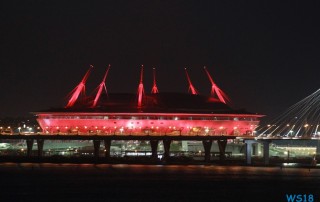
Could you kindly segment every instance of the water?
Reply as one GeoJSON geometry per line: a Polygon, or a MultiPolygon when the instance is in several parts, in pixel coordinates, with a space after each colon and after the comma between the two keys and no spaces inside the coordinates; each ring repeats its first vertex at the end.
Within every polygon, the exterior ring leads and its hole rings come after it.
{"type": "Polygon", "coordinates": [[[171,165],[135,165],[119,164],[115,165],[109,164],[72,164],[32,163],[0,163],[0,201],[247,201],[286,201],[286,194],[311,194],[315,195],[315,201],[319,201],[320,191],[320,169],[296,168],[264,167],[234,166],[171,165]]]}

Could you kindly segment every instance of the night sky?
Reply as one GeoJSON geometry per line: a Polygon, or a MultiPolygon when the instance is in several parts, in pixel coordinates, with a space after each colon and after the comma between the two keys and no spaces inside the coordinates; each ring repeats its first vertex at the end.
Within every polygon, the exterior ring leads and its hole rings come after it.
{"type": "Polygon", "coordinates": [[[122,92],[136,92],[139,80],[140,65],[145,64],[144,82],[146,91],[151,92],[152,74],[152,67],[157,67],[157,83],[160,92],[187,92],[188,87],[183,68],[187,66],[191,79],[200,93],[209,95],[211,86],[203,70],[203,65],[207,67],[219,87],[230,97],[235,108],[244,108],[251,112],[262,114],[273,117],[318,89],[320,82],[320,27],[320,5],[309,1],[195,1],[106,1],[99,3],[88,1],[1,1],[0,6],[0,76],[0,89],[1,93],[0,106],[0,117],[28,116],[30,112],[55,107],[64,106],[67,102],[67,95],[80,81],[91,63],[95,67],[87,83],[87,95],[100,83],[108,63],[112,65],[106,84],[109,93],[122,92]]]}

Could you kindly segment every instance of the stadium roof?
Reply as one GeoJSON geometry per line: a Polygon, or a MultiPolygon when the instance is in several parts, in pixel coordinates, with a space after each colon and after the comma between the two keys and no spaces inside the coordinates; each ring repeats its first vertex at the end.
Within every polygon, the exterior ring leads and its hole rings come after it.
{"type": "Polygon", "coordinates": [[[95,107],[91,107],[94,100],[94,96],[89,96],[78,100],[72,107],[64,108],[52,108],[48,110],[43,110],[40,112],[75,112],[116,113],[175,113],[216,114],[252,114],[243,109],[237,110],[233,109],[229,106],[221,101],[210,96],[201,95],[197,94],[197,95],[182,93],[167,93],[145,94],[143,97],[143,103],[142,107],[137,107],[137,94],[123,93],[113,93],[109,94],[103,94],[95,107]]]}

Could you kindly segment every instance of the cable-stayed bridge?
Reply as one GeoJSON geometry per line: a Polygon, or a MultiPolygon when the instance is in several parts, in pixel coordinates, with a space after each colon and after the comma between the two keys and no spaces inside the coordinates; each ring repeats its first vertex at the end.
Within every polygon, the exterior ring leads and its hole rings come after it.
{"type": "Polygon", "coordinates": [[[319,126],[320,122],[320,88],[318,90],[306,97],[290,107],[276,118],[272,120],[269,124],[262,126],[257,129],[257,137],[260,138],[266,137],[271,138],[299,138],[303,139],[318,138],[320,137],[320,130],[319,126]]]}

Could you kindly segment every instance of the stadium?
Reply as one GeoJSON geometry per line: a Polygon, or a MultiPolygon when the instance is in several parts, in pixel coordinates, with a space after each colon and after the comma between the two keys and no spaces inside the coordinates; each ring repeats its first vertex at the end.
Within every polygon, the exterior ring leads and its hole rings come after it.
{"type": "Polygon", "coordinates": [[[151,93],[145,93],[143,82],[143,66],[141,67],[140,78],[137,93],[107,93],[105,82],[110,68],[108,67],[101,83],[98,87],[97,93],[93,96],[83,96],[86,83],[93,66],[91,66],[81,81],[72,92],[68,103],[65,107],[39,111],[33,113],[37,116],[37,120],[42,129],[44,134],[81,134],[135,136],[151,135],[154,136],[226,136],[252,136],[262,116],[241,110],[232,109],[228,104],[228,98],[224,92],[217,86],[206,68],[203,68],[207,74],[212,86],[210,95],[199,95],[191,81],[186,68],[185,70],[187,80],[189,84],[189,94],[185,93],[165,93],[159,92],[156,82],[155,69],[153,69],[153,85],[151,93]]]}

